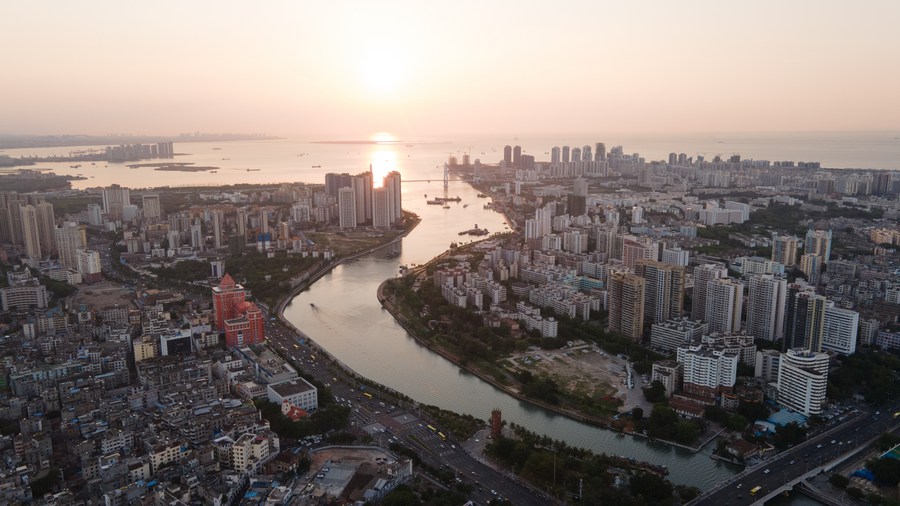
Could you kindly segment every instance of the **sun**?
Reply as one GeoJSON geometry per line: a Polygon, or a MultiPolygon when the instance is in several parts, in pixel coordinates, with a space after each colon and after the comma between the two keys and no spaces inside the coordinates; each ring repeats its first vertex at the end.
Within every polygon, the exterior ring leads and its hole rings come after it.
{"type": "Polygon", "coordinates": [[[389,96],[397,93],[406,81],[407,68],[401,52],[385,48],[369,48],[364,52],[359,69],[361,82],[368,93],[383,96],[389,96]]]}

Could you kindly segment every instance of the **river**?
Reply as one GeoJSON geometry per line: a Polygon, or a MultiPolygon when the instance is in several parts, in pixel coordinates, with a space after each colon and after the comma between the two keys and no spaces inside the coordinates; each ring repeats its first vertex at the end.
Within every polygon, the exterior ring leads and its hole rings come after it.
{"type": "Polygon", "coordinates": [[[414,341],[376,299],[376,289],[383,280],[397,275],[400,264],[424,263],[446,250],[451,242],[459,240],[458,232],[476,224],[493,232],[504,230],[504,221],[500,214],[482,208],[486,200],[477,198],[475,190],[461,182],[452,182],[448,194],[462,197],[462,203],[451,205],[451,209],[426,204],[424,195],[434,196],[443,195],[440,183],[408,183],[403,188],[403,207],[418,214],[423,221],[402,243],[402,251],[400,257],[390,258],[383,252],[377,252],[338,267],[294,298],[285,310],[285,317],[333,355],[360,374],[408,395],[418,401],[485,419],[489,418],[492,408],[500,408],[504,419],[518,424],[538,433],[598,452],[626,456],[668,466],[671,480],[678,484],[692,485],[705,489],[734,473],[736,469],[708,458],[714,444],[695,454],[684,450],[622,436],[615,432],[586,425],[515,399],[451,363],[414,341]]]}

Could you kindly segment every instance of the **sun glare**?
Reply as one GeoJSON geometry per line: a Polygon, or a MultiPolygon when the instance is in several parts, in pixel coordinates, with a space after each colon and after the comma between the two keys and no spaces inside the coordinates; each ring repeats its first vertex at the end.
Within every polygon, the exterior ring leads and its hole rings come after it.
{"type": "Polygon", "coordinates": [[[400,53],[382,48],[372,48],[364,54],[359,70],[362,83],[369,93],[383,96],[396,93],[405,81],[406,67],[402,60],[400,53]]]}
{"type": "Polygon", "coordinates": [[[385,176],[391,171],[398,170],[396,153],[391,148],[381,146],[373,149],[371,155],[372,177],[374,187],[381,187],[385,176]]]}

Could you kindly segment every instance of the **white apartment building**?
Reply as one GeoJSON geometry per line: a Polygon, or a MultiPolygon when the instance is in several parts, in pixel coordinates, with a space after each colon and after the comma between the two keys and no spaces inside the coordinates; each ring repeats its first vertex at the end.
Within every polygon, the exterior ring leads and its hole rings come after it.
{"type": "Polygon", "coordinates": [[[811,352],[803,349],[791,349],[782,354],[778,371],[778,401],[781,405],[806,416],[818,415],[826,399],[826,394],[829,360],[828,355],[824,353],[811,352]]]}
{"type": "Polygon", "coordinates": [[[651,348],[675,352],[679,346],[685,346],[698,341],[708,330],[708,325],[703,322],[690,319],[686,317],[668,319],[664,322],[651,324],[651,348]]]}
{"type": "Polygon", "coordinates": [[[859,313],[854,311],[837,307],[832,305],[826,307],[823,326],[822,347],[824,350],[828,350],[845,355],[849,355],[855,353],[859,326],[859,313]]]}
{"type": "Polygon", "coordinates": [[[723,390],[730,391],[735,385],[739,355],[732,351],[700,344],[681,347],[677,349],[677,362],[683,366],[683,388],[685,392],[706,397],[713,397],[723,390]]]}
{"type": "Polygon", "coordinates": [[[292,405],[298,407],[308,412],[312,412],[318,408],[317,393],[317,388],[302,378],[298,378],[273,384],[267,385],[267,395],[269,401],[281,406],[283,401],[287,400],[292,405]]]}

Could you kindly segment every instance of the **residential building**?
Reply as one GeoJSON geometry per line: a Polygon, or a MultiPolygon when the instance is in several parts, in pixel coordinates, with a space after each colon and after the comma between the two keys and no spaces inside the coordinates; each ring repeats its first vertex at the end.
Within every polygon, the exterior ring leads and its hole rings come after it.
{"type": "Polygon", "coordinates": [[[704,320],[706,317],[706,304],[708,283],[713,280],[727,277],[727,270],[724,265],[718,264],[703,264],[696,266],[693,270],[693,281],[694,285],[692,299],[691,319],[696,320],[704,320]]]}
{"type": "Polygon", "coordinates": [[[644,278],[645,282],[645,293],[644,312],[645,320],[651,323],[659,323],[680,316],[683,308],[685,276],[685,271],[684,267],[668,264],[654,260],[641,259],[635,262],[635,274],[644,278]]]}
{"type": "Polygon", "coordinates": [[[758,339],[762,339],[774,342],[784,337],[784,331],[785,308],[787,289],[786,279],[769,274],[750,276],[749,285],[748,304],[746,326],[746,331],[758,339]]]}
{"type": "Polygon", "coordinates": [[[651,324],[651,347],[670,352],[675,352],[678,347],[688,345],[694,342],[699,342],[701,338],[708,330],[708,325],[704,322],[693,320],[686,317],[668,319],[664,322],[651,324]]]}
{"type": "Polygon", "coordinates": [[[830,259],[832,235],[832,230],[817,230],[811,229],[807,231],[804,244],[804,253],[821,256],[823,263],[827,264],[830,259]]]}
{"type": "Polygon", "coordinates": [[[836,352],[846,356],[855,353],[856,349],[859,324],[859,313],[848,309],[837,307],[831,302],[825,309],[822,337],[822,349],[836,352]]]}
{"type": "Polygon", "coordinates": [[[709,325],[709,332],[721,331],[725,332],[732,331],[736,332],[740,330],[743,305],[743,283],[729,278],[719,278],[708,282],[705,296],[706,302],[705,320],[709,325]]]}
{"type": "Polygon", "coordinates": [[[779,263],[787,267],[796,265],[797,259],[797,253],[799,238],[792,236],[773,234],[772,241],[772,250],[771,261],[779,263]]]}
{"type": "Polygon", "coordinates": [[[778,403],[783,406],[806,416],[820,415],[822,406],[825,402],[829,363],[828,354],[814,352],[804,349],[788,349],[781,357],[778,372],[777,388],[778,392],[778,403]]]}
{"type": "Polygon", "coordinates": [[[652,367],[651,382],[655,381],[659,381],[663,384],[667,398],[671,397],[673,393],[681,389],[682,371],[682,364],[672,360],[655,361],[652,367]]]}
{"type": "Polygon", "coordinates": [[[643,334],[645,287],[645,282],[643,278],[627,272],[618,271],[610,274],[608,280],[609,330],[624,335],[635,341],[640,341],[643,334]]]}

